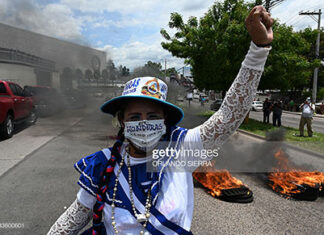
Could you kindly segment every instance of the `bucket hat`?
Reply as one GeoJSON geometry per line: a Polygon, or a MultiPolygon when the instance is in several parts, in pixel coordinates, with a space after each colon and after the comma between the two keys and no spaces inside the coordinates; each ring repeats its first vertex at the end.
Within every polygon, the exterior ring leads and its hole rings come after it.
{"type": "Polygon", "coordinates": [[[116,97],[109,100],[104,103],[101,107],[101,111],[115,116],[122,106],[125,103],[132,99],[147,99],[152,100],[158,104],[162,105],[167,114],[166,120],[169,124],[174,125],[178,124],[182,120],[184,115],[182,109],[171,103],[166,101],[167,96],[168,88],[167,84],[160,79],[153,77],[139,77],[131,80],[126,83],[121,96],[116,97]]]}

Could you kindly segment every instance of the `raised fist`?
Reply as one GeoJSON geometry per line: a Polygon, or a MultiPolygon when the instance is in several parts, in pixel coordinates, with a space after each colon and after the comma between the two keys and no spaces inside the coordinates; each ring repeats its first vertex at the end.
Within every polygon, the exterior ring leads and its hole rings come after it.
{"type": "Polygon", "coordinates": [[[271,43],[273,39],[273,35],[272,26],[274,21],[271,17],[270,13],[267,12],[263,6],[255,6],[251,11],[247,17],[245,21],[245,24],[253,42],[258,45],[267,45],[271,43]]]}

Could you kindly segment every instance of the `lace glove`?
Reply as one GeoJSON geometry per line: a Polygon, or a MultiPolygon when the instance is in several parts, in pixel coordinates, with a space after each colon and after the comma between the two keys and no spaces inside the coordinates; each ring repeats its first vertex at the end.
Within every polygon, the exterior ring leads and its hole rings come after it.
{"type": "Polygon", "coordinates": [[[271,48],[262,48],[258,47],[251,41],[250,49],[243,62],[236,78],[227,93],[219,110],[214,114],[204,123],[200,127],[200,136],[205,149],[210,149],[218,147],[225,142],[228,138],[240,125],[244,119],[251,107],[253,99],[254,99],[267,57],[271,48]]]}
{"type": "Polygon", "coordinates": [[[70,206],[57,220],[52,226],[47,235],[72,235],[76,234],[83,228],[88,224],[92,217],[92,210],[84,206],[76,199],[70,206]]]}

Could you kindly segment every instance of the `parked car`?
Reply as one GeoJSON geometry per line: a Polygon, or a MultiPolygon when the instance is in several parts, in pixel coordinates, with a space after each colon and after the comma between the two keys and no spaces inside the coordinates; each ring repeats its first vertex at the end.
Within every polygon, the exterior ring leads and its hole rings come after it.
{"type": "Polygon", "coordinates": [[[34,104],[37,112],[38,116],[49,116],[54,114],[58,112],[63,109],[64,109],[64,104],[62,96],[53,88],[45,86],[25,86],[24,88],[26,92],[28,92],[32,95],[34,104]]]}
{"type": "Polygon", "coordinates": [[[62,93],[63,98],[65,105],[66,108],[71,109],[77,109],[84,108],[86,105],[88,97],[87,94],[83,93],[85,92],[80,90],[74,89],[65,89],[62,93]]]}
{"type": "Polygon", "coordinates": [[[211,110],[216,111],[219,109],[223,101],[222,99],[216,99],[212,104],[211,102],[210,108],[211,110]]]}
{"type": "Polygon", "coordinates": [[[263,109],[263,102],[261,101],[253,101],[252,104],[252,108],[250,108],[254,111],[262,111],[263,109]]]}
{"type": "Polygon", "coordinates": [[[12,137],[14,129],[15,124],[26,121],[30,124],[36,124],[37,116],[35,106],[34,107],[32,96],[17,84],[12,82],[4,81],[0,81],[0,138],[8,138],[12,137]]]}
{"type": "Polygon", "coordinates": [[[181,95],[177,95],[176,100],[180,102],[183,102],[184,101],[184,97],[181,95]]]}
{"type": "Polygon", "coordinates": [[[194,93],[193,95],[193,99],[198,99],[198,101],[200,97],[199,93],[194,93]]]}

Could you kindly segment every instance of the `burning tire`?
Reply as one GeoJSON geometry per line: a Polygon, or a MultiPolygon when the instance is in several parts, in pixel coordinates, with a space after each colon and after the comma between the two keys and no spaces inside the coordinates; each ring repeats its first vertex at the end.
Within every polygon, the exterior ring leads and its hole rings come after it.
{"type": "Polygon", "coordinates": [[[319,191],[319,195],[320,197],[324,197],[324,182],[323,182],[320,187],[319,191]]]}
{"type": "Polygon", "coordinates": [[[249,203],[253,201],[253,193],[250,189],[245,186],[243,186],[239,188],[225,189],[223,189],[222,192],[221,196],[219,197],[220,199],[228,202],[245,203],[249,203]]]}
{"type": "MultiPolygon", "coordinates": [[[[251,190],[239,180],[234,177],[226,170],[217,171],[213,170],[208,172],[208,168],[203,170],[207,172],[194,172],[193,175],[194,179],[197,181],[207,189],[208,189],[208,193],[214,197],[224,201],[238,203],[249,203],[253,201],[253,194],[251,190]]],[[[198,169],[201,171],[203,169],[198,169]]]]}
{"type": "Polygon", "coordinates": [[[273,169],[273,172],[268,173],[269,186],[276,192],[286,198],[291,198],[299,200],[303,200],[312,201],[316,200],[319,196],[323,196],[324,184],[324,173],[316,171],[309,172],[301,170],[299,167],[293,165],[288,159],[288,155],[281,149],[279,149],[274,156],[277,160],[277,167],[273,169]]]}

